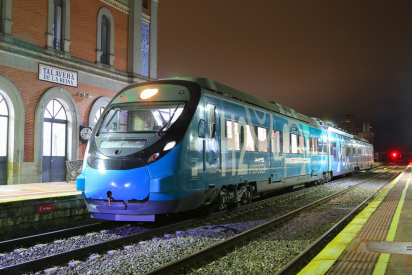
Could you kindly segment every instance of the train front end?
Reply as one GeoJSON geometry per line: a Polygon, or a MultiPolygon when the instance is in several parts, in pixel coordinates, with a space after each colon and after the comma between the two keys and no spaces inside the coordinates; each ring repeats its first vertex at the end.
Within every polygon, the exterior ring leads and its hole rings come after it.
{"type": "Polygon", "coordinates": [[[175,187],[177,174],[181,168],[178,160],[182,150],[181,145],[199,103],[200,97],[200,87],[194,83],[183,81],[168,80],[143,83],[130,86],[119,92],[108,105],[94,128],[85,153],[84,162],[81,175],[77,179],[77,189],[82,191],[88,209],[93,218],[122,221],[154,221],[157,214],[163,214],[175,212],[180,199],[175,187]]]}

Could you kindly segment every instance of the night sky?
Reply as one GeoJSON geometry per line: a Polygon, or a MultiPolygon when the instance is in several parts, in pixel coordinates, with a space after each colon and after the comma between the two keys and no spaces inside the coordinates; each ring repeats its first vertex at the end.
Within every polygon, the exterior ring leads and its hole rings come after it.
{"type": "Polygon", "coordinates": [[[380,134],[379,151],[398,150],[402,152],[412,152],[412,1],[336,1],[218,0],[160,0],[158,14],[158,78],[185,76],[210,78],[232,87],[270,101],[276,101],[291,108],[300,113],[338,124],[341,114],[356,114],[358,127],[362,127],[362,122],[369,121],[374,131],[380,134]]]}

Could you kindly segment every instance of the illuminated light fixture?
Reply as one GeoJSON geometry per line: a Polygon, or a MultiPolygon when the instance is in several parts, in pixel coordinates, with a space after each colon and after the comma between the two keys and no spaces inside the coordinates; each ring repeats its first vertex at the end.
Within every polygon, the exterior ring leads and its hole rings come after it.
{"type": "Polygon", "coordinates": [[[147,89],[145,90],[141,93],[139,97],[141,98],[139,99],[147,99],[152,97],[156,94],[158,93],[158,89],[147,89]]]}
{"type": "Polygon", "coordinates": [[[174,141],[167,143],[166,146],[165,146],[163,151],[166,151],[172,149],[176,144],[176,142],[174,141]]]}

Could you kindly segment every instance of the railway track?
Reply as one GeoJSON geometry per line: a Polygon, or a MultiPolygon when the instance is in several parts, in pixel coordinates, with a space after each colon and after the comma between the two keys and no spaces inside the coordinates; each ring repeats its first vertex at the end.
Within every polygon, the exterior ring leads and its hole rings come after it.
{"type": "MultiPolygon", "coordinates": [[[[167,233],[171,231],[194,226],[202,222],[206,222],[212,220],[222,217],[228,214],[235,213],[265,204],[275,200],[283,199],[291,194],[285,194],[280,196],[260,201],[231,210],[219,212],[207,216],[189,220],[170,225],[152,229],[149,231],[124,237],[107,242],[100,243],[74,250],[69,251],[55,255],[22,263],[17,265],[9,266],[0,269],[0,273],[5,274],[13,274],[27,272],[44,269],[47,266],[60,264],[75,259],[84,258],[92,254],[113,249],[113,248],[144,240],[167,233]]],[[[105,223],[105,225],[100,225],[84,226],[69,230],[64,230],[36,236],[23,238],[16,240],[12,240],[0,243],[2,250],[9,250],[21,246],[25,246],[48,242],[56,239],[68,237],[87,231],[99,230],[113,226],[112,223],[105,223]]],[[[159,269],[160,271],[153,270],[160,273],[151,273],[158,274],[178,269],[182,266],[190,264],[190,262],[178,261],[178,263],[167,265],[163,267],[167,270],[159,269]]],[[[254,228],[240,234],[241,241],[259,233],[254,233],[254,228]]],[[[255,232],[260,232],[275,225],[276,223],[267,224],[257,227],[262,230],[255,232]]],[[[226,241],[217,245],[217,250],[221,250],[225,248],[226,241]]],[[[290,218],[285,215],[277,219],[279,223],[290,218]]],[[[307,191],[309,189],[304,189],[299,191],[294,192],[294,194],[307,191]]],[[[201,257],[207,257],[207,252],[202,251],[200,255],[206,255],[201,257]]],[[[316,202],[311,208],[323,202],[316,202]]],[[[382,174],[378,174],[368,179],[369,180],[382,174]]],[[[230,242],[229,246],[233,245],[235,239],[230,242]]],[[[197,261],[199,256],[196,256],[194,261],[197,261]]],[[[330,196],[323,201],[333,198],[330,196]]],[[[296,215],[297,213],[291,215],[296,215]]]]}
{"type": "MultiPolygon", "coordinates": [[[[222,251],[229,249],[238,245],[244,241],[248,240],[274,227],[291,219],[301,213],[305,212],[349,191],[370,180],[382,175],[381,173],[358,183],[346,189],[319,200],[266,223],[254,228],[248,230],[210,247],[186,257],[158,268],[147,273],[151,275],[158,274],[166,274],[178,271],[181,272],[185,268],[207,258],[217,254],[222,251]]],[[[340,224],[344,223],[348,219],[354,215],[357,211],[360,208],[382,189],[388,183],[403,171],[403,170],[397,173],[372,195],[365,200],[355,209],[340,222],[330,230],[318,241],[305,251],[301,256],[296,258],[293,262],[289,264],[277,274],[292,274],[296,271],[296,267],[303,263],[308,255],[312,255],[322,244],[325,238],[329,236],[338,229],[340,224]]],[[[398,167],[397,166],[385,172],[386,173],[398,167]]]]}

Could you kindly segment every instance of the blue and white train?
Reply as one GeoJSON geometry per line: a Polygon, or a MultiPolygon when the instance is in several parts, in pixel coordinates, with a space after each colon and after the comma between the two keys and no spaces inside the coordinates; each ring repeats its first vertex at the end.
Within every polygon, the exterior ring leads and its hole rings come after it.
{"type": "Polygon", "coordinates": [[[173,78],[128,86],[117,94],[107,107],[95,127],[88,143],[81,175],[77,179],[77,188],[82,191],[88,209],[94,218],[122,221],[155,221],[157,215],[181,212],[196,209],[222,210],[229,206],[248,203],[255,197],[279,189],[300,185],[326,182],[335,176],[371,169],[373,165],[373,147],[364,139],[350,134],[324,123],[318,119],[305,116],[281,104],[266,101],[211,80],[202,78],[173,78]]]}

